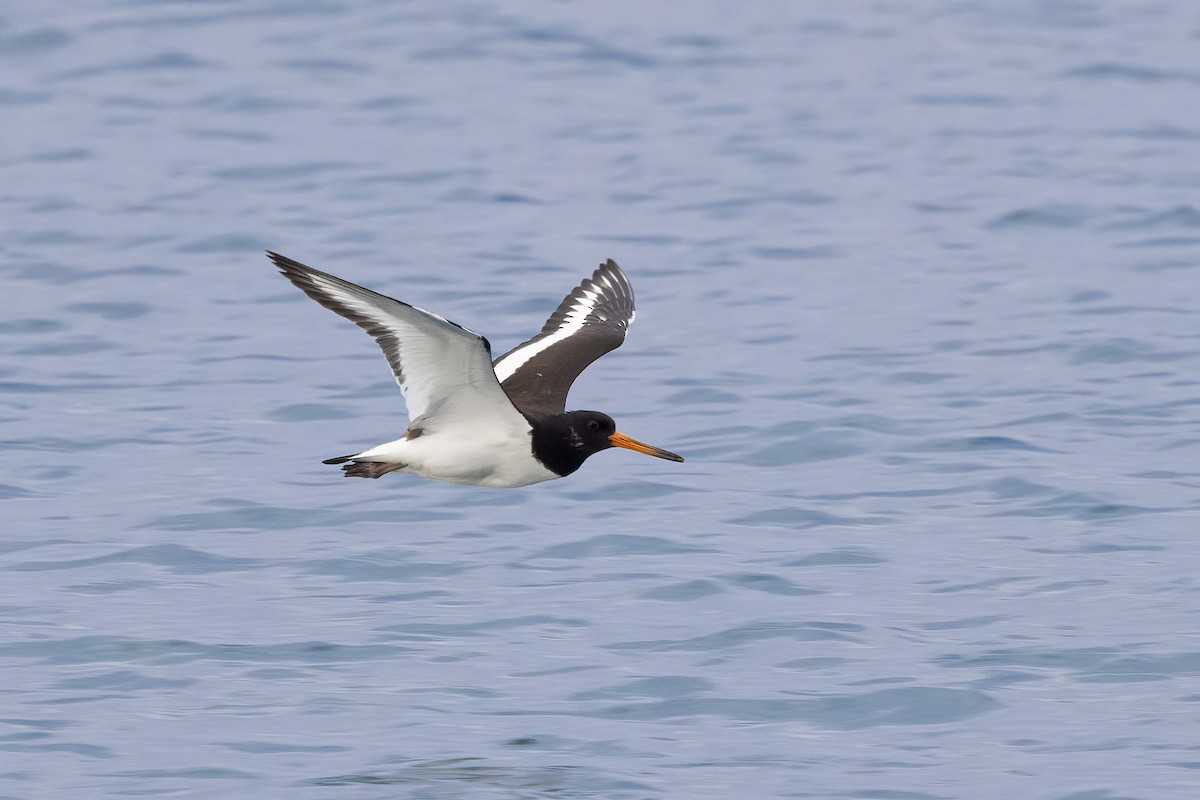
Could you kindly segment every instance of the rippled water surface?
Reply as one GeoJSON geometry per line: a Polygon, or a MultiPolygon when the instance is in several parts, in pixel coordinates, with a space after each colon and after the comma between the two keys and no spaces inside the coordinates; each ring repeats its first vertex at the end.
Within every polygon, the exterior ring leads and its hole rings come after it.
{"type": "Polygon", "coordinates": [[[1200,659],[1197,530],[1200,424],[1200,8],[1189,2],[705,3],[174,2],[99,0],[80,4],[16,3],[0,9],[0,437],[6,456],[0,480],[0,798],[759,798],[1150,800],[1200,797],[1200,659]],[[394,438],[405,425],[400,397],[370,339],[289,287],[261,254],[268,247],[446,315],[489,336],[500,353],[537,329],[561,296],[605,257],[632,275],[641,312],[627,343],[577,382],[572,405],[610,411],[625,432],[688,456],[685,464],[604,452],[567,480],[504,492],[399,477],[349,482],[319,460],[394,438]]]}

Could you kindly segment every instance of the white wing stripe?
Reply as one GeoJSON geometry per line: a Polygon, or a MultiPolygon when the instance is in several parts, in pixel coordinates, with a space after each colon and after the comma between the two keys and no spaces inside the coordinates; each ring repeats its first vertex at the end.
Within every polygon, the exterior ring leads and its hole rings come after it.
{"type": "Polygon", "coordinates": [[[599,293],[583,290],[584,299],[579,303],[575,304],[565,318],[561,327],[550,335],[510,354],[495,366],[498,381],[502,383],[510,377],[523,365],[540,353],[572,336],[583,328],[588,315],[593,311],[600,298],[599,293]]]}

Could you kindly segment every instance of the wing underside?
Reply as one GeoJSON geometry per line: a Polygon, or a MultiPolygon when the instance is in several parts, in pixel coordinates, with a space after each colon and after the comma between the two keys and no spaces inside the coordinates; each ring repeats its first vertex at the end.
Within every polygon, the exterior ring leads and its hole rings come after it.
{"type": "Polygon", "coordinates": [[[491,365],[490,347],[485,337],[436,315],[307,266],[284,256],[268,251],[268,255],[285,277],[318,303],[353,322],[373,337],[381,348],[405,399],[411,420],[433,413],[441,417],[453,414],[476,419],[490,415],[511,416],[515,410],[500,387],[491,365]]]}

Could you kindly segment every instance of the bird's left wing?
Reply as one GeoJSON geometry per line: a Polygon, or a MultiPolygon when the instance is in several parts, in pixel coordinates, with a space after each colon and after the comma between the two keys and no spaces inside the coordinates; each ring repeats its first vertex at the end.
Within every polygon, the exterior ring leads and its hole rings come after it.
{"type": "Polygon", "coordinates": [[[494,369],[502,387],[517,408],[524,413],[539,415],[563,413],[571,384],[589,364],[622,344],[635,315],[633,289],[626,275],[610,258],[565,297],[537,335],[495,360],[494,369]]]}
{"type": "Polygon", "coordinates": [[[517,413],[500,386],[491,365],[490,345],[484,337],[437,315],[385,296],[269,251],[267,255],[287,278],[316,302],[353,322],[373,337],[382,349],[405,399],[411,420],[430,415],[473,419],[502,417],[510,421],[517,413]]]}

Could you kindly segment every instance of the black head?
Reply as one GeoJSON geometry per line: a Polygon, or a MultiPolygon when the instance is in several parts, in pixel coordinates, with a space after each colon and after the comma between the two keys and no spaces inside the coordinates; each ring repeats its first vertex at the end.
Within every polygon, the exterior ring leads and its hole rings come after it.
{"type": "Polygon", "coordinates": [[[533,453],[547,468],[560,475],[566,476],[577,470],[588,457],[600,451],[614,447],[620,447],[682,463],[683,458],[673,453],[637,441],[617,432],[615,424],[611,417],[597,411],[572,411],[560,415],[531,419],[533,427],[533,453]]]}

